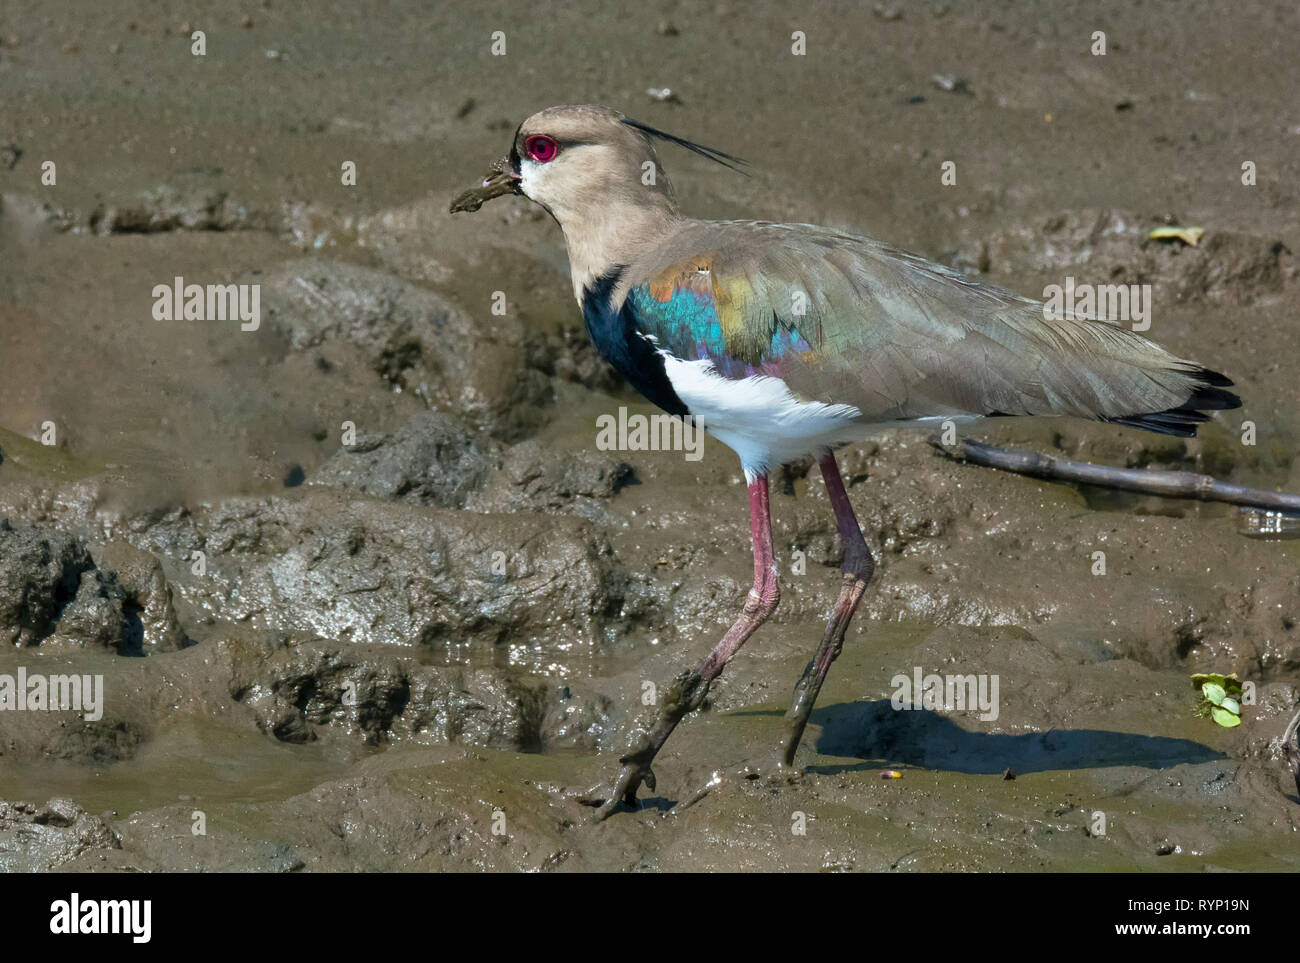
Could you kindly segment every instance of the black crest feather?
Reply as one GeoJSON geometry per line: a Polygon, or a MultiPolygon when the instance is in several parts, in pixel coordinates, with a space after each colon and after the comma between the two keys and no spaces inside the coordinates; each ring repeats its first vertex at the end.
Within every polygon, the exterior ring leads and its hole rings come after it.
{"type": "Polygon", "coordinates": [[[621,122],[652,137],[675,144],[745,176],[750,176],[744,168],[749,166],[747,161],[734,155],[684,139],[629,118],[623,118],[621,122]]]}

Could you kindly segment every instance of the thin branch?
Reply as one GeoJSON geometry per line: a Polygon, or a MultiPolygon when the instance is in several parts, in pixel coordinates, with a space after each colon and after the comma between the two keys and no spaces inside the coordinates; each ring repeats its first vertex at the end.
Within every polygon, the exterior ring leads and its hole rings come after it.
{"type": "Polygon", "coordinates": [[[1297,796],[1300,796],[1300,748],[1292,744],[1292,740],[1296,737],[1297,732],[1300,727],[1300,711],[1290,721],[1284,733],[1282,740],[1282,750],[1284,758],[1294,778],[1296,784],[1297,796]]]}
{"type": "Polygon", "coordinates": [[[930,439],[930,444],[948,457],[1052,481],[1072,482],[1168,497],[1220,502],[1289,513],[1300,513],[1300,495],[1282,492],[1275,492],[1222,482],[1211,476],[1182,472],[1124,469],[1067,460],[1026,450],[1000,448],[964,439],[951,446],[944,445],[937,436],[930,439]]]}

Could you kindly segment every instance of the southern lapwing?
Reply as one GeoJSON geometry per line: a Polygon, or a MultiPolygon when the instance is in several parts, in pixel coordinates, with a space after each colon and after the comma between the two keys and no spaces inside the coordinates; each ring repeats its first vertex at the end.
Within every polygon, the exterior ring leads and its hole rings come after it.
{"type": "Polygon", "coordinates": [[[818,459],[844,548],[841,589],[820,645],[796,685],[776,765],[791,767],[810,712],[875,566],[839,474],[833,450],[889,427],[995,416],[1074,416],[1189,438],[1212,410],[1239,407],[1230,380],[1109,321],[1046,316],[1043,303],[973,280],[941,265],[864,237],[804,224],[697,220],[682,215],[656,152],[657,143],[669,142],[733,168],[745,163],[728,154],[678,138],[599,106],[562,106],[535,113],[519,127],[509,153],[482,183],[453,202],[452,211],[475,210],[490,197],[521,193],[550,212],[564,233],[575,294],[592,341],[603,357],[642,395],[672,415],[699,418],[708,432],[737,452],[748,484],[754,559],[754,583],[739,617],[701,664],[678,675],[664,695],[657,725],[632,744],[600,818],[635,800],[639,785],[656,786],[650,763],[683,717],[699,706],[728,661],[778,606],[779,592],[769,513],[769,472],[806,455],[818,459]]]}

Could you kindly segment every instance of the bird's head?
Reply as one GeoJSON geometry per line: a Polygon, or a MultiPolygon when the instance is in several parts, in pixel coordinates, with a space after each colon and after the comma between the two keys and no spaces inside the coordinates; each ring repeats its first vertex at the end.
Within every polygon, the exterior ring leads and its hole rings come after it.
{"type": "Polygon", "coordinates": [[[612,109],[598,106],[562,106],[548,108],[529,117],[519,127],[508,155],[497,162],[479,186],[459,196],[450,208],[452,212],[477,210],[486,200],[507,194],[522,194],[546,208],[562,226],[584,224],[600,217],[601,213],[627,206],[676,211],[672,187],[658,159],[654,141],[667,140],[730,167],[744,163],[735,157],[670,135],[633,120],[612,109]]]}

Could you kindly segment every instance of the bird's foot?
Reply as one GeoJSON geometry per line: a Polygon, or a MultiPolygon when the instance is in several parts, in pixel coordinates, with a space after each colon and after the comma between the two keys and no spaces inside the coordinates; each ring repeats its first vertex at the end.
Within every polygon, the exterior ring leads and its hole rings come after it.
{"type": "Polygon", "coordinates": [[[619,759],[624,764],[616,781],[612,794],[598,809],[594,818],[595,822],[602,822],[624,805],[633,810],[638,806],[636,793],[643,782],[652,792],[656,787],[656,778],[651,768],[649,758],[641,758],[641,754],[635,754],[619,759]]]}

